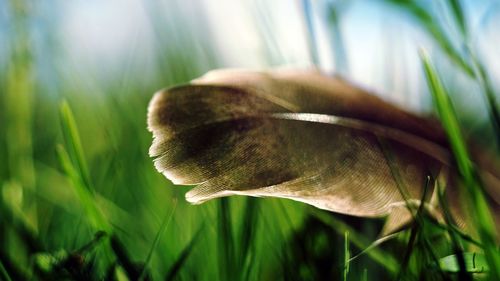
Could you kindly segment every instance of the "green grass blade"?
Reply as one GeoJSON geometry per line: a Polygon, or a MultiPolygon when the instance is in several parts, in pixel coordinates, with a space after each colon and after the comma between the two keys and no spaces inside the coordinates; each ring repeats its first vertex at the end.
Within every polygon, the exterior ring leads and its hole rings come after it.
{"type": "Polygon", "coordinates": [[[159,230],[156,235],[156,236],[152,245],[145,261],[145,263],[141,273],[139,277],[139,280],[144,280],[145,277],[147,272],[147,268],[149,265],[151,261],[153,254],[159,243],[164,232],[165,232],[169,225],[173,217],[176,210],[177,202],[176,200],[170,213],[170,214],[166,213],[164,218],[159,230]]]}
{"type": "Polygon", "coordinates": [[[491,274],[493,279],[500,280],[500,256],[496,244],[496,239],[495,226],[488,205],[484,196],[482,187],[478,181],[476,172],[469,157],[467,149],[450,99],[444,87],[441,83],[436,72],[431,64],[427,55],[422,52],[421,55],[426,76],[432,96],[443,126],[445,130],[459,171],[463,179],[465,186],[467,196],[465,196],[472,210],[472,221],[479,234],[481,241],[484,245],[484,249],[487,261],[492,269],[491,274]]]}
{"type": "Polygon", "coordinates": [[[342,10],[349,2],[341,2],[338,1],[327,4],[328,22],[330,26],[331,30],[330,32],[333,43],[332,45],[332,49],[334,57],[336,73],[346,75],[349,73],[349,63],[345,45],[343,33],[341,27],[341,23],[340,19],[342,14],[342,10]]]}
{"type": "MultiPolygon", "coordinates": [[[[453,249],[455,261],[457,264],[459,269],[458,271],[460,280],[471,280],[472,278],[467,272],[466,268],[465,259],[463,254],[464,250],[461,242],[458,238],[458,234],[452,230],[456,224],[453,220],[451,213],[444,195],[444,188],[438,182],[437,191],[439,203],[443,211],[445,223],[449,226],[447,227],[451,242],[451,245],[453,249]]],[[[439,263],[439,261],[436,262],[439,263]]]]}
{"type": "Polygon", "coordinates": [[[350,254],[349,237],[349,233],[347,230],[344,235],[344,261],[343,276],[343,280],[346,281],[348,280],[348,276],[350,268],[350,254]]]}
{"type": "Polygon", "coordinates": [[[83,208],[92,227],[97,231],[104,231],[111,234],[111,227],[100,210],[97,205],[94,197],[90,190],[85,184],[78,171],[73,165],[71,161],[70,157],[67,152],[62,145],[58,145],[56,148],[57,155],[60,163],[65,173],[71,181],[72,185],[77,196],[83,208]]]}
{"type": "Polygon", "coordinates": [[[302,0],[302,6],[307,33],[307,41],[310,55],[312,62],[315,66],[318,66],[320,62],[319,60],[319,56],[316,38],[316,34],[313,21],[313,9],[312,5],[311,0],[302,0]]]}
{"type": "MultiPolygon", "coordinates": [[[[42,251],[44,250],[44,246],[40,239],[37,235],[34,229],[26,222],[25,218],[19,216],[19,213],[12,210],[8,204],[3,204],[3,202],[0,202],[0,216],[2,217],[0,220],[0,226],[3,227],[1,222],[3,219],[5,224],[9,224],[15,232],[18,238],[22,240],[27,251],[30,254],[42,251]]],[[[0,201],[5,200],[0,193],[0,201]]]]}
{"type": "Polygon", "coordinates": [[[473,167],[468,155],[467,149],[462,136],[456,115],[450,101],[448,94],[447,94],[427,56],[423,53],[421,55],[427,80],[433,99],[435,105],[448,138],[460,172],[464,177],[467,182],[473,181],[473,167]]]}
{"type": "MultiPolygon", "coordinates": [[[[463,255],[465,262],[466,271],[470,273],[483,273],[489,271],[488,264],[484,255],[476,253],[463,253],[463,255]]],[[[451,255],[440,259],[439,262],[439,266],[441,270],[449,272],[453,272],[455,273],[461,270],[460,266],[457,261],[458,259],[455,255],[451,255]]]]}
{"type": "Polygon", "coordinates": [[[106,233],[102,231],[101,231],[94,233],[94,237],[91,241],[84,245],[74,252],[80,255],[85,256],[83,255],[88,255],[104,242],[104,239],[108,237],[106,233]]]}
{"type": "MultiPolygon", "coordinates": [[[[411,258],[414,251],[417,245],[418,240],[421,236],[425,246],[429,245],[428,241],[425,237],[425,230],[424,205],[426,202],[429,187],[431,180],[430,176],[427,176],[419,206],[415,214],[409,204],[409,203],[404,196],[408,208],[412,215],[414,220],[412,226],[410,230],[410,235],[403,259],[401,264],[400,269],[397,280],[402,280],[403,275],[408,279],[408,267],[411,258]]],[[[433,255],[431,247],[421,247],[425,250],[429,251],[431,255],[433,255]]]]}
{"type": "Polygon", "coordinates": [[[198,241],[201,234],[204,229],[203,225],[196,233],[188,244],[181,252],[179,256],[176,260],[172,265],[168,271],[165,278],[165,281],[171,281],[175,280],[175,279],[180,271],[180,270],[185,263],[187,259],[190,255],[194,247],[198,241]]]}
{"type": "Polygon", "coordinates": [[[419,5],[416,1],[410,0],[387,0],[387,2],[395,4],[404,10],[416,20],[432,37],[438,45],[455,65],[459,66],[469,77],[474,77],[474,71],[470,64],[466,61],[463,58],[455,48],[443,29],[435,18],[423,7],[419,5]]]}
{"type": "Polygon", "coordinates": [[[230,203],[229,198],[223,198],[218,201],[218,242],[219,264],[219,271],[221,280],[236,280],[235,271],[235,247],[233,235],[232,230],[232,223],[230,213],[230,203]]]}
{"type": "Polygon", "coordinates": [[[138,280],[141,273],[141,269],[135,264],[129,256],[125,247],[121,241],[120,241],[116,235],[112,235],[110,241],[111,248],[116,256],[117,262],[124,270],[127,276],[131,280],[138,280]]]}
{"type": "Polygon", "coordinates": [[[360,280],[364,281],[368,281],[368,272],[366,268],[363,270],[363,272],[362,279],[360,280]]]}
{"type": "Polygon", "coordinates": [[[467,28],[465,16],[461,5],[460,0],[448,0],[448,5],[450,6],[455,22],[458,26],[460,31],[465,38],[467,35],[467,28]]]}
{"type": "Polygon", "coordinates": [[[28,280],[30,279],[26,276],[28,275],[24,269],[18,264],[7,256],[7,254],[1,251],[0,252],[0,262],[6,271],[12,279],[18,281],[22,281],[28,280]]]}
{"type": "MultiPolygon", "coordinates": [[[[483,67],[470,52],[471,62],[467,62],[456,50],[443,29],[438,23],[438,21],[427,12],[426,9],[418,5],[415,1],[397,0],[387,0],[403,8],[419,22],[438,44],[448,57],[468,75],[478,81],[482,87],[487,100],[487,105],[496,135],[497,143],[497,148],[500,149],[500,112],[497,105],[494,91],[483,67]]],[[[465,16],[461,5],[460,0],[447,0],[458,28],[462,34],[465,43],[467,40],[467,29],[465,16]]]]}
{"type": "Polygon", "coordinates": [[[398,276],[395,280],[402,280],[406,279],[410,276],[411,272],[408,271],[408,266],[410,262],[410,259],[416,247],[416,243],[417,237],[420,233],[420,228],[415,225],[411,229],[409,241],[405,250],[405,253],[399,269],[398,276]]]}
{"type": "Polygon", "coordinates": [[[91,186],[87,166],[85,161],[84,154],[75,120],[71,109],[66,101],[63,101],[60,107],[60,116],[62,129],[65,139],[66,145],[69,149],[70,153],[61,145],[56,146],[56,150],[59,161],[64,171],[71,181],[80,202],[85,211],[90,222],[93,228],[97,231],[101,230],[110,233],[112,229],[110,225],[99,208],[96,203],[96,199],[94,195],[94,190],[91,186]]]}
{"type": "Polygon", "coordinates": [[[70,107],[67,101],[63,101],[60,106],[60,116],[62,124],[62,130],[68,151],[70,156],[76,162],[76,166],[78,169],[86,186],[86,187],[90,188],[90,181],[88,169],[86,163],[84,156],[83,149],[77,127],[75,119],[70,107]]]}
{"type": "Polygon", "coordinates": [[[12,281],[12,280],[9,275],[4,266],[3,265],[3,264],[0,260],[0,278],[1,276],[0,280],[11,281],[12,281]]]}
{"type": "Polygon", "coordinates": [[[310,213],[326,224],[332,227],[332,229],[338,232],[339,234],[344,235],[345,232],[349,232],[349,242],[351,243],[359,249],[363,250],[369,248],[371,248],[367,251],[364,251],[364,254],[368,255],[369,257],[382,266],[390,273],[394,275],[398,272],[399,262],[390,254],[376,247],[370,247],[371,243],[363,234],[359,233],[354,229],[345,223],[322,211],[312,209],[310,213]]]}
{"type": "Polygon", "coordinates": [[[500,151],[500,112],[498,108],[496,99],[496,95],[490,80],[483,65],[479,61],[476,57],[471,54],[472,59],[474,68],[478,82],[482,88],[486,98],[488,109],[494,132],[495,132],[497,144],[497,151],[500,151]]]}
{"type": "Polygon", "coordinates": [[[238,264],[240,265],[240,269],[239,280],[243,281],[248,280],[251,272],[252,266],[251,260],[253,252],[252,244],[255,243],[254,237],[255,238],[258,231],[258,224],[257,217],[259,209],[259,200],[255,198],[245,198],[245,204],[239,229],[237,254],[238,256],[238,264]]]}
{"type": "Polygon", "coordinates": [[[250,254],[250,248],[253,242],[253,240],[257,231],[257,225],[258,206],[259,202],[258,199],[252,198],[247,198],[242,218],[240,227],[239,244],[239,252],[238,254],[240,258],[239,263],[244,265],[250,254]]]}

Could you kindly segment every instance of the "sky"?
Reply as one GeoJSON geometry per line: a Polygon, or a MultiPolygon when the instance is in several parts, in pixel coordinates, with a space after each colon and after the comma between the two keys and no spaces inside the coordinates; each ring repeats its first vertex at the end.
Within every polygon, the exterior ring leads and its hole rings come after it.
{"type": "MultiPolygon", "coordinates": [[[[194,42],[201,42],[196,48],[203,49],[203,39],[208,39],[221,59],[220,67],[266,69],[273,67],[311,67],[312,63],[308,47],[307,31],[301,0],[168,0],[164,1],[144,0],[75,0],[71,1],[53,0],[46,5],[38,4],[34,13],[36,20],[34,25],[41,26],[48,23],[47,30],[36,26],[41,42],[47,31],[61,47],[58,60],[68,67],[77,67],[84,73],[91,73],[96,77],[108,77],[121,70],[125,61],[147,73],[155,62],[155,51],[161,39],[168,49],[181,38],[195,38],[194,42]]],[[[411,109],[422,109],[421,93],[424,86],[418,49],[423,48],[432,52],[435,46],[418,26],[402,12],[377,0],[350,0],[339,17],[339,24],[348,66],[346,69],[336,69],[333,48],[336,44],[330,27],[326,26],[324,1],[313,1],[313,25],[315,32],[315,41],[318,46],[321,70],[333,74],[341,72],[350,80],[382,95],[392,101],[411,109]]],[[[499,55],[500,37],[497,31],[500,26],[500,9],[494,0],[464,0],[472,32],[477,38],[470,40],[478,46],[472,46],[486,56],[485,60],[490,71],[496,77],[500,77],[499,55]]],[[[0,0],[0,24],[8,20],[5,0],[0,0]]],[[[440,1],[424,0],[437,11],[443,8],[440,1]]],[[[45,56],[45,60],[49,66],[52,58],[45,56]]],[[[342,0],[327,0],[333,2],[342,0]]]]}

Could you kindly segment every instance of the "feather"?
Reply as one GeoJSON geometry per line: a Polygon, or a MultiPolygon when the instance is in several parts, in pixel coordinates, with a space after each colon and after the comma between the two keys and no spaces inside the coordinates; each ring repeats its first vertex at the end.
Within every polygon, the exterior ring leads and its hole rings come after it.
{"type": "MultiPolygon", "coordinates": [[[[389,217],[385,232],[390,233],[412,220],[408,205],[419,206],[423,198],[427,211],[439,220],[441,216],[432,185],[428,187],[430,196],[422,198],[427,176],[434,178],[446,176],[448,185],[455,185],[456,175],[444,132],[436,122],[416,116],[387,103],[339,78],[325,76],[315,71],[284,71],[260,72],[223,70],[211,72],[190,84],[160,91],[153,97],[148,109],[148,127],[155,139],[149,151],[156,168],[175,184],[197,185],[185,195],[189,202],[198,204],[214,198],[233,195],[264,196],[286,198],[306,203],[325,210],[362,217],[389,217]]],[[[456,186],[449,186],[446,191],[452,214],[459,226],[466,226],[456,186]]],[[[491,190],[499,191],[499,173],[491,169],[484,172],[491,190]]]]}

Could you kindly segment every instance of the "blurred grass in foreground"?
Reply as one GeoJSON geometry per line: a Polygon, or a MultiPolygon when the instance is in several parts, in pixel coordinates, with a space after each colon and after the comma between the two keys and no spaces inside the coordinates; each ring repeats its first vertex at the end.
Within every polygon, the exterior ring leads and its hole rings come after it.
{"type": "MultiPolygon", "coordinates": [[[[455,274],[447,271],[471,272],[469,255],[465,253],[463,262],[453,263],[457,258],[452,244],[443,232],[425,221],[410,231],[401,233],[389,242],[370,247],[380,229],[381,221],[368,221],[327,213],[290,200],[242,198],[221,199],[198,206],[188,205],[184,199],[185,188],[175,187],[156,172],[148,155],[151,136],[147,131],[145,121],[147,104],[153,92],[163,87],[185,82],[220,64],[208,36],[183,29],[181,16],[175,16],[176,6],[172,5],[171,22],[159,12],[162,8],[151,1],[146,7],[151,16],[159,41],[155,76],[144,86],[141,69],[124,68],[119,78],[103,82],[66,65],[60,76],[65,78],[49,89],[38,78],[35,58],[30,43],[31,30],[29,26],[37,5],[29,1],[10,0],[9,8],[13,29],[7,65],[0,73],[0,280],[317,280],[329,278],[333,280],[383,280],[399,278],[403,280],[452,280],[458,278],[473,278],[470,274],[455,274]],[[201,54],[197,47],[203,45],[205,54],[201,54]],[[173,33],[179,38],[169,40],[173,33]]],[[[393,1],[418,15],[419,22],[431,35],[460,70],[482,81],[494,125],[496,103],[483,68],[456,51],[437,22],[413,1],[393,1]]],[[[478,262],[491,270],[492,278],[498,277],[498,250],[487,235],[481,239],[486,249],[485,259],[478,262]]],[[[460,29],[467,39],[467,26],[459,1],[449,0],[450,4],[460,29]]],[[[486,213],[477,221],[479,233],[482,227],[490,227],[486,213]]],[[[333,37],[342,38],[341,29],[335,26],[333,37]]],[[[347,51],[343,46],[337,46],[337,57],[347,51]]],[[[463,138],[457,134],[450,134],[460,142],[463,138]]],[[[469,188],[475,183],[465,181],[469,188]]],[[[312,9],[307,0],[304,5],[312,9]]]]}

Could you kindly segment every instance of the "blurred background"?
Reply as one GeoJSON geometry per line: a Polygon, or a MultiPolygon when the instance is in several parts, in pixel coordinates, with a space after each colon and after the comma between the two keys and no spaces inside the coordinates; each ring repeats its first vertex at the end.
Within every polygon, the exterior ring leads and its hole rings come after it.
{"type": "MultiPolygon", "coordinates": [[[[154,169],[148,151],[152,138],[146,127],[146,107],[153,93],[162,88],[188,82],[214,68],[246,68],[262,70],[278,67],[305,68],[317,67],[328,74],[339,75],[395,104],[423,115],[431,115],[434,110],[418,51],[424,50],[429,54],[450,93],[466,134],[479,137],[477,142],[494,151],[495,147],[491,102],[500,90],[500,4],[494,0],[433,1],[429,0],[240,0],[154,0],[60,1],[0,0],[0,279],[25,280],[138,280],[340,280],[344,273],[346,253],[357,254],[377,237],[382,221],[368,222],[330,214],[296,202],[274,199],[230,198],[193,206],[185,202],[184,194],[189,188],[175,187],[154,169]]],[[[350,263],[349,280],[374,280],[395,274],[397,257],[377,250],[350,263]]]]}

